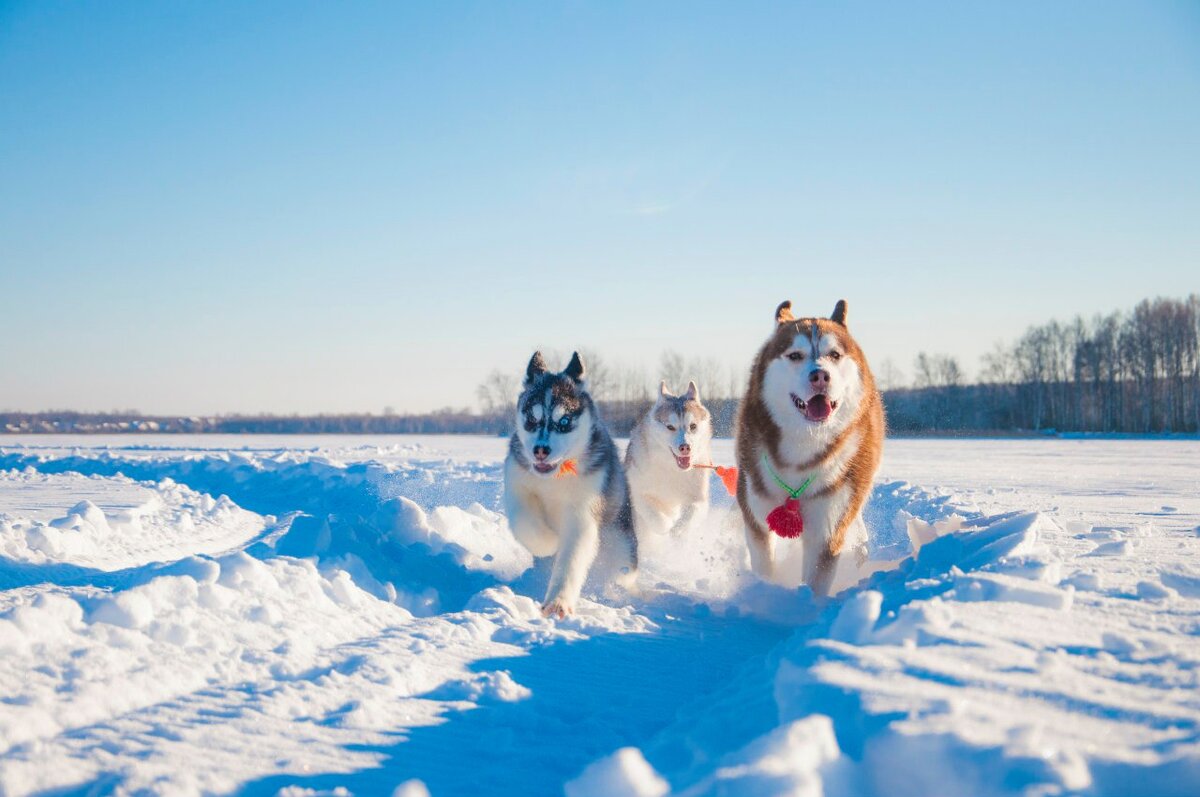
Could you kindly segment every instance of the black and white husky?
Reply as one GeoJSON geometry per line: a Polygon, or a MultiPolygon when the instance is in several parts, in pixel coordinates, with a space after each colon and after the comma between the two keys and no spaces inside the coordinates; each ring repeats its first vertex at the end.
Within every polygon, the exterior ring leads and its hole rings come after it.
{"type": "Polygon", "coordinates": [[[616,446],[601,421],[586,387],[584,366],[577,352],[562,373],[550,373],[539,351],[531,358],[517,405],[516,430],[511,439],[505,465],[505,503],[510,527],[515,537],[536,557],[555,556],[542,614],[562,618],[573,613],[588,573],[602,547],[612,554],[616,565],[624,571],[623,584],[631,585],[636,575],[637,546],[626,478],[616,446]]]}
{"type": "Polygon", "coordinates": [[[669,392],[664,380],[654,405],[632,430],[625,463],[630,485],[635,522],[642,539],[648,541],[669,530],[674,534],[685,532],[708,508],[710,472],[695,465],[711,464],[710,446],[713,434],[710,414],[701,402],[696,382],[690,382],[683,395],[677,396],[669,392]]]}

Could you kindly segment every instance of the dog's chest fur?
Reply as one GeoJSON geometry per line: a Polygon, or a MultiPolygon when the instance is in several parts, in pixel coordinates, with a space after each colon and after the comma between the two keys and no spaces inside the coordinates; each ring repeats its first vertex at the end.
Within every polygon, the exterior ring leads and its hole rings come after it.
{"type": "MultiPolygon", "coordinates": [[[[758,356],[739,419],[737,454],[742,473],[738,501],[757,534],[768,534],[766,516],[790,496],[778,482],[776,476],[793,489],[799,489],[806,479],[813,478],[799,498],[805,537],[811,544],[818,536],[833,555],[841,551],[849,526],[857,520],[879,463],[884,429],[882,405],[865,360],[855,344],[848,343],[848,355],[856,358],[862,378],[861,388],[844,394],[841,417],[821,427],[805,423],[800,416],[775,418],[764,396],[764,374],[769,363],[780,355],[790,331],[786,330],[774,341],[769,341],[758,356]]],[[[842,338],[852,341],[843,331],[842,338]]]]}
{"type": "Polygon", "coordinates": [[[605,474],[599,471],[549,478],[534,475],[511,460],[506,464],[506,479],[511,489],[528,511],[540,514],[544,523],[552,530],[559,530],[565,526],[568,518],[579,513],[580,508],[587,507],[598,517],[603,494],[605,474]]]}

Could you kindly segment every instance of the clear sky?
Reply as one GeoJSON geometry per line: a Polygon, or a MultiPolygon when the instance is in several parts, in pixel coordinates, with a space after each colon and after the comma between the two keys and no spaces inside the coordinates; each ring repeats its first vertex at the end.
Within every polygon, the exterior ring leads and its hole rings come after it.
{"type": "Polygon", "coordinates": [[[1144,297],[1200,291],[1200,2],[815,3],[478,3],[0,2],[0,409],[135,408],[148,412],[419,410],[474,403],[474,386],[491,368],[522,369],[533,347],[588,347],[652,373],[663,348],[745,365],[770,328],[774,306],[789,297],[804,314],[827,314],[841,296],[850,300],[851,324],[875,362],[890,358],[907,373],[918,350],[956,354],[973,373],[981,353],[1038,321],[1127,307],[1144,297]]]}

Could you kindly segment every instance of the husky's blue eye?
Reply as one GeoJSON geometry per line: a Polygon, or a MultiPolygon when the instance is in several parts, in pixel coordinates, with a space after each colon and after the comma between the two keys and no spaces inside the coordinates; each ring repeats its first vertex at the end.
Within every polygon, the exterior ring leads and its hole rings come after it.
{"type": "Polygon", "coordinates": [[[567,416],[565,416],[558,421],[558,429],[561,431],[568,431],[570,428],[570,418],[567,416]]]}

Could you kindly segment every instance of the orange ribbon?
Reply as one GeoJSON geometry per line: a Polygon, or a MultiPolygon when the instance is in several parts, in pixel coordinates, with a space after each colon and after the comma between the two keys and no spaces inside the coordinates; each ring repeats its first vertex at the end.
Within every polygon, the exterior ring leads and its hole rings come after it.
{"type": "Polygon", "coordinates": [[[713,469],[721,480],[730,496],[736,497],[737,492],[738,472],[738,468],[734,467],[726,467],[713,465],[697,464],[694,467],[713,469]]]}

